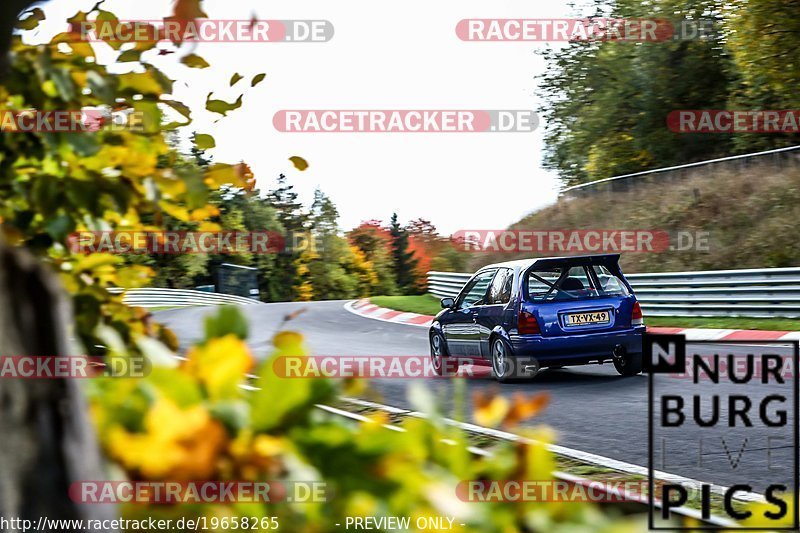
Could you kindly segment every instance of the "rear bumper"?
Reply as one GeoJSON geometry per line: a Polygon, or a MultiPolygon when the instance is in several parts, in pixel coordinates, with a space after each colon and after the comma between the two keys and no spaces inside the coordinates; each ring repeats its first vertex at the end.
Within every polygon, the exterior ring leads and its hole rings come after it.
{"type": "Polygon", "coordinates": [[[624,347],[627,352],[632,354],[641,353],[642,349],[642,335],[645,330],[645,326],[637,326],[629,329],[610,332],[575,334],[559,337],[543,337],[539,335],[511,335],[511,343],[514,356],[521,358],[534,358],[541,366],[554,365],[569,365],[584,364],[612,359],[612,352],[617,345],[624,347]]]}

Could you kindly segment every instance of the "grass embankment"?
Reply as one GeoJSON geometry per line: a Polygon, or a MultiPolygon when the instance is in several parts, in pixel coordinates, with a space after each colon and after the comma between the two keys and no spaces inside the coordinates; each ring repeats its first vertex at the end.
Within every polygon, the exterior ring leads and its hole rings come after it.
{"type": "MultiPolygon", "coordinates": [[[[800,331],[800,320],[795,319],[769,318],[696,317],[654,317],[645,315],[645,323],[650,326],[659,327],[702,328],[729,329],[742,329],[788,331],[800,331]]],[[[404,312],[410,312],[428,315],[435,315],[441,308],[439,298],[426,294],[411,296],[381,296],[371,297],[370,301],[376,305],[404,312]]]]}
{"type": "MultiPolygon", "coordinates": [[[[525,230],[651,230],[669,232],[673,246],[678,232],[708,232],[708,249],[669,249],[658,252],[622,253],[621,265],[625,273],[684,271],[800,266],[800,248],[797,244],[797,226],[800,219],[800,169],[758,165],[740,170],[700,169],[681,179],[669,179],[665,176],[656,176],[626,192],[602,192],[590,197],[564,200],[527,216],[510,228],[525,230]]],[[[645,322],[650,326],[800,331],[800,320],[785,319],[731,318],[651,317],[645,313],[645,322]]],[[[441,309],[436,298],[425,296],[381,297],[371,298],[375,304],[399,310],[433,315],[441,309]]],[[[529,252],[517,253],[474,253],[466,270],[474,271],[487,264],[535,256],[529,252]]],[[[566,255],[555,252],[537,255],[566,255]]]]}
{"type": "MultiPolygon", "coordinates": [[[[525,230],[656,230],[669,232],[673,237],[671,244],[676,244],[674,235],[678,232],[709,232],[708,250],[666,250],[659,252],[622,253],[621,265],[625,273],[683,271],[800,266],[800,248],[797,244],[797,228],[800,217],[800,168],[782,169],[767,165],[758,165],[738,171],[710,169],[697,171],[680,180],[656,176],[626,192],[602,192],[585,198],[563,199],[553,205],[530,214],[510,228],[525,230]]],[[[468,266],[471,271],[490,263],[535,256],[529,252],[517,253],[474,253],[468,266]]],[[[538,255],[566,255],[557,251],[538,255]]]]}

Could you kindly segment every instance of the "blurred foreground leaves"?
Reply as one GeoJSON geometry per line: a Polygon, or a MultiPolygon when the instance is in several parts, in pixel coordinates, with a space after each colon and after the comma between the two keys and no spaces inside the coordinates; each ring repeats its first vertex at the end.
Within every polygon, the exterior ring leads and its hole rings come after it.
{"type": "MultiPolygon", "coordinates": [[[[110,327],[130,353],[140,353],[140,345],[153,338],[172,350],[178,348],[173,335],[149,319],[146,312],[123,305],[120,296],[108,293],[108,287],[136,288],[147,285],[155,274],[149,261],[136,261],[109,254],[80,254],[72,251],[69,234],[82,231],[158,231],[169,229],[219,230],[219,209],[208,201],[220,189],[252,191],[255,178],[246,163],[187,166],[185,158],[174,146],[174,129],[191,123],[191,109],[172,97],[173,81],[141,55],[155,49],[158,40],[140,41],[131,47],[114,40],[114,32],[98,33],[96,42],[90,42],[75,29],[83,22],[112,25],[121,24],[114,14],[100,8],[102,1],[86,12],[80,11],[67,21],[73,24],[71,31],[58,34],[47,45],[25,45],[20,34],[13,37],[7,74],[0,85],[0,114],[39,111],[89,110],[102,127],[96,131],[5,131],[0,142],[0,220],[3,237],[12,245],[25,246],[53,267],[72,296],[76,319],[75,338],[88,354],[103,353],[97,347],[104,344],[97,332],[110,327]],[[101,49],[111,60],[100,63],[96,57],[101,49]],[[127,117],[127,122],[115,123],[114,118],[127,117]],[[125,67],[108,69],[116,61],[125,67]]],[[[187,20],[203,16],[199,0],[180,0],[174,4],[174,17],[187,20]]],[[[45,15],[36,7],[21,16],[20,30],[35,28],[45,15]]],[[[182,56],[188,67],[205,67],[206,61],[194,53],[182,56]]],[[[194,138],[200,150],[216,145],[212,136],[201,133],[194,138]]],[[[242,94],[233,108],[241,106],[242,94]]]]}
{"type": "MultiPolygon", "coordinates": [[[[92,381],[89,387],[92,408],[104,449],[131,480],[325,481],[328,502],[292,503],[180,505],[176,506],[131,504],[124,507],[125,516],[278,516],[283,530],[334,531],[346,516],[456,516],[455,531],[644,531],[643,522],[605,515],[597,507],[575,503],[518,502],[467,502],[455,490],[461,480],[550,480],[556,463],[547,446],[555,438],[550,430],[520,431],[534,442],[503,443],[494,448],[492,457],[476,457],[469,452],[467,434],[445,423],[432,404],[426,407],[430,417],[406,419],[400,432],[387,430],[388,416],[380,412],[363,423],[330,414],[314,406],[319,403],[334,403],[344,384],[341,380],[320,378],[287,378],[276,373],[273,362],[279,356],[305,357],[304,337],[295,331],[277,332],[270,354],[252,354],[241,336],[243,319],[236,308],[221,308],[206,321],[206,337],[188,351],[186,362],[153,361],[153,372],[143,378],[104,378],[92,381]],[[245,390],[245,373],[254,360],[266,356],[256,369],[255,390],[245,390]]],[[[519,397],[511,401],[498,420],[513,429],[519,419],[531,416],[546,403],[546,396],[519,397]]],[[[432,400],[421,385],[415,402],[432,400]]]]}

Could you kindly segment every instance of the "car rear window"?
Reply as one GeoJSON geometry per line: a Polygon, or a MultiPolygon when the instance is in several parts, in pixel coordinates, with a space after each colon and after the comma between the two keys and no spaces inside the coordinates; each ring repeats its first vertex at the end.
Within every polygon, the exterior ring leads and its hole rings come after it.
{"type": "Polygon", "coordinates": [[[601,265],[579,265],[536,270],[529,272],[527,277],[528,293],[528,299],[534,301],[566,300],[594,298],[612,296],[628,296],[629,292],[624,282],[606,267],[601,265]]]}

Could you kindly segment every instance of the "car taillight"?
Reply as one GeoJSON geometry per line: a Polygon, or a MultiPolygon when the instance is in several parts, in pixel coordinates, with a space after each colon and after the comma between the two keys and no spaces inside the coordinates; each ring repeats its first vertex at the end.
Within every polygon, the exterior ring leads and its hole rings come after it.
{"type": "Polygon", "coordinates": [[[539,325],[534,315],[521,309],[518,319],[518,334],[539,334],[541,333],[539,325]]]}
{"type": "Polygon", "coordinates": [[[643,316],[641,308],[639,302],[634,302],[632,313],[632,318],[631,322],[632,326],[643,325],[643,316]]]}

